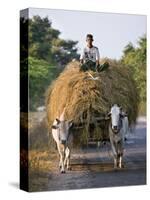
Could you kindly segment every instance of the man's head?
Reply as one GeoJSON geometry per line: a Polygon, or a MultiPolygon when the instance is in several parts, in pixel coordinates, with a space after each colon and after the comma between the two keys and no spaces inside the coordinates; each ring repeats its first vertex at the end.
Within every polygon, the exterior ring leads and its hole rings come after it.
{"type": "Polygon", "coordinates": [[[93,39],[93,35],[91,34],[87,34],[86,39],[87,44],[89,47],[92,46],[93,39]]]}

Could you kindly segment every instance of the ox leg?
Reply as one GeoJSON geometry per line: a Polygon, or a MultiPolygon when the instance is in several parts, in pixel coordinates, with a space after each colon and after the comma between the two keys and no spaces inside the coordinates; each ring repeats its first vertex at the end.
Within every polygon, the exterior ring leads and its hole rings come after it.
{"type": "Polygon", "coordinates": [[[118,146],[118,167],[121,168],[122,168],[122,164],[123,150],[123,146],[122,141],[119,141],[118,146]]]}
{"type": "Polygon", "coordinates": [[[67,147],[65,151],[66,159],[66,165],[68,170],[71,170],[70,161],[70,149],[67,147]]]}
{"type": "Polygon", "coordinates": [[[62,164],[61,173],[65,173],[65,167],[64,163],[65,157],[65,149],[63,147],[62,158],[62,164]]]}
{"type": "Polygon", "coordinates": [[[62,160],[61,157],[62,157],[60,148],[58,142],[56,145],[59,155],[59,168],[61,169],[62,164],[62,160]]]}
{"type": "Polygon", "coordinates": [[[60,158],[59,163],[59,168],[61,169],[62,166],[62,162],[60,158]]]}
{"type": "Polygon", "coordinates": [[[66,151],[67,147],[65,150],[65,154],[64,165],[66,168],[67,160],[67,156],[66,151]]]}
{"type": "Polygon", "coordinates": [[[117,165],[118,161],[116,154],[114,157],[114,168],[117,169],[117,165]]]}
{"type": "Polygon", "coordinates": [[[122,156],[120,156],[119,159],[119,168],[122,168],[122,156]]]}
{"type": "Polygon", "coordinates": [[[110,140],[113,153],[114,161],[114,166],[115,170],[117,167],[118,159],[117,158],[116,145],[113,141],[110,140]]]}
{"type": "Polygon", "coordinates": [[[59,166],[61,173],[65,173],[64,160],[64,153],[65,153],[63,148],[63,152],[61,149],[59,145],[57,145],[60,158],[59,165],[59,166]]]}
{"type": "Polygon", "coordinates": [[[61,166],[61,173],[65,173],[65,168],[64,164],[65,152],[62,152],[61,159],[60,157],[62,165],[61,166]]]}
{"type": "Polygon", "coordinates": [[[123,157],[123,153],[121,153],[123,152],[119,153],[118,166],[120,168],[122,168],[122,163],[123,157]]]}

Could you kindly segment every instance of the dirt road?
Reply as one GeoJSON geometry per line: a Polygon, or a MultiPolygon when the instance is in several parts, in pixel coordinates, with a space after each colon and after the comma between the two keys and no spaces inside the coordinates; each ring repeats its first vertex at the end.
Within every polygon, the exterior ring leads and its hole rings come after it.
{"type": "Polygon", "coordinates": [[[100,145],[100,147],[94,148],[86,148],[77,152],[72,152],[71,162],[72,164],[72,170],[68,171],[64,174],[61,174],[57,169],[53,173],[49,173],[47,176],[47,186],[40,190],[50,190],[48,191],[57,190],[79,189],[88,188],[110,187],[117,186],[140,185],[146,184],[146,117],[139,117],[135,128],[134,133],[127,135],[127,141],[125,142],[124,161],[124,165],[123,169],[113,170],[113,161],[111,153],[111,148],[109,142],[105,145],[100,145]]]}
{"type": "Polygon", "coordinates": [[[113,162],[110,149],[110,144],[103,145],[96,149],[95,148],[91,148],[83,150],[72,155],[72,171],[70,171],[65,174],[55,173],[50,175],[48,187],[48,190],[56,190],[75,189],[99,187],[125,186],[128,185],[137,185],[146,184],[146,118],[140,117],[137,124],[133,134],[129,134],[125,143],[124,162],[124,168],[120,170],[113,170],[113,162]]]}

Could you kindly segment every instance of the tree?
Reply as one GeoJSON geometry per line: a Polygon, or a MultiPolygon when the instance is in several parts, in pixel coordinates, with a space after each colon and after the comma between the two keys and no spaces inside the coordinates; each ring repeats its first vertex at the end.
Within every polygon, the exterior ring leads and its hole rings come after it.
{"type": "Polygon", "coordinates": [[[67,40],[68,41],[61,39],[57,38],[52,41],[52,50],[53,58],[60,66],[62,65],[66,65],[70,60],[70,58],[79,59],[79,55],[77,54],[77,50],[76,46],[78,42],[77,41],[67,40]]]}
{"type": "Polygon", "coordinates": [[[124,55],[127,55],[129,53],[134,52],[134,47],[132,43],[131,42],[127,45],[126,45],[123,51],[124,55]]]}
{"type": "Polygon", "coordinates": [[[54,62],[63,67],[63,66],[74,58],[79,58],[77,51],[78,50],[76,46],[78,42],[70,40],[66,40],[59,38],[61,32],[58,30],[52,28],[52,23],[47,17],[42,19],[40,16],[34,16],[33,18],[29,20],[29,54],[37,59],[43,59],[49,62],[54,62]]]}
{"type": "MultiPolygon", "coordinates": [[[[64,66],[74,58],[79,58],[77,51],[78,50],[76,46],[78,42],[77,41],[67,40],[62,39],[59,37],[61,32],[57,30],[52,27],[52,22],[47,17],[43,18],[39,16],[34,16],[30,19],[21,18],[20,22],[21,32],[21,42],[20,46],[21,52],[21,57],[20,55],[21,60],[20,64],[21,68],[21,76],[22,84],[25,83],[24,85],[27,89],[28,77],[29,77],[29,104],[30,111],[34,111],[39,106],[44,105],[44,95],[46,90],[49,85],[58,75],[64,68],[64,66]]],[[[28,95],[28,90],[26,90],[26,95],[28,95]]]]}
{"type": "Polygon", "coordinates": [[[136,47],[135,47],[130,43],[126,46],[123,52],[124,53],[122,58],[121,61],[123,63],[126,65],[130,66],[131,70],[132,68],[133,75],[137,85],[138,90],[139,88],[140,98],[141,102],[144,103],[146,102],[146,57],[147,55],[146,50],[147,42],[145,34],[143,37],[139,38],[138,42],[138,46],[136,47]]]}
{"type": "Polygon", "coordinates": [[[35,110],[39,105],[43,105],[44,103],[45,96],[44,95],[46,89],[49,84],[57,75],[57,70],[55,66],[53,66],[49,65],[46,61],[36,59],[32,57],[30,57],[28,58],[29,66],[29,87],[29,100],[30,98],[29,105],[29,109],[31,110],[35,110]]]}

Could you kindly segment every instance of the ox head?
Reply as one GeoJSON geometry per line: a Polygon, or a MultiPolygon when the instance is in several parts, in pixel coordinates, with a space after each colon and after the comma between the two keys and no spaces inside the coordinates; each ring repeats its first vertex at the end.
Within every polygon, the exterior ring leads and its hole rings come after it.
{"type": "Polygon", "coordinates": [[[110,112],[107,114],[107,117],[109,117],[111,121],[111,127],[114,133],[118,133],[122,126],[122,119],[124,116],[122,114],[122,108],[120,107],[116,104],[114,104],[111,108],[110,112]]]}
{"type": "Polygon", "coordinates": [[[65,120],[61,120],[57,118],[56,118],[54,122],[55,125],[51,126],[53,127],[51,128],[58,129],[59,137],[59,139],[62,144],[66,144],[67,141],[69,136],[69,129],[72,125],[73,124],[73,120],[68,120],[70,121],[65,120]]]}

